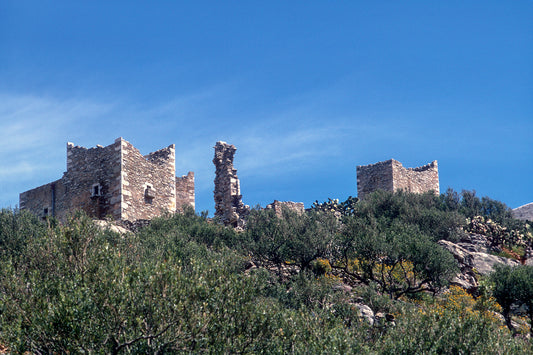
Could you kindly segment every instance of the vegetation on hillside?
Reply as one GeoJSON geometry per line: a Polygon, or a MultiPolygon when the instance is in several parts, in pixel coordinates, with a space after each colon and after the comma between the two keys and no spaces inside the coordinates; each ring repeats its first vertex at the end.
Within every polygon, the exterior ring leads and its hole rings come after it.
{"type": "Polygon", "coordinates": [[[300,214],[285,210],[281,219],[271,210],[252,210],[244,232],[235,232],[191,211],[155,218],[150,225],[136,232],[123,235],[97,228],[87,216],[77,213],[62,225],[51,219],[44,223],[25,211],[5,209],[0,212],[0,344],[14,353],[201,353],[328,353],[422,354],[426,353],[519,354],[531,353],[533,349],[522,330],[515,327],[510,332],[496,312],[511,320],[510,308],[530,304],[531,267],[497,270],[487,282],[482,295],[476,299],[460,288],[447,286],[457,270],[453,256],[436,244],[439,239],[457,240],[468,226],[466,220],[479,214],[510,230],[520,231],[528,241],[528,224],[514,221],[498,201],[480,199],[468,192],[461,195],[449,191],[441,196],[377,192],[364,201],[350,199],[336,210],[337,201],[330,200],[327,212],[318,202],[310,211],[300,214]],[[362,318],[359,304],[369,305],[377,315],[373,326],[362,318]]]}

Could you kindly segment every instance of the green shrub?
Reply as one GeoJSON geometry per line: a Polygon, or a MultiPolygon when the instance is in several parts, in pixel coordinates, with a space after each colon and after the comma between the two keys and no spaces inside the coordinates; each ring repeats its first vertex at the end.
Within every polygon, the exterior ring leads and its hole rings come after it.
{"type": "Polygon", "coordinates": [[[348,274],[364,284],[374,283],[380,286],[381,291],[388,293],[392,297],[397,298],[405,294],[426,291],[438,292],[457,273],[457,265],[452,255],[434,242],[431,238],[420,231],[416,225],[410,224],[397,220],[391,223],[383,217],[376,221],[372,216],[368,219],[350,217],[345,219],[343,229],[339,236],[340,240],[337,244],[337,264],[348,274]]]}
{"type": "Polygon", "coordinates": [[[246,235],[250,250],[255,257],[267,260],[277,264],[291,262],[302,268],[310,268],[313,261],[319,258],[328,258],[331,253],[332,244],[339,226],[338,222],[334,215],[319,211],[310,211],[300,214],[294,211],[284,208],[282,212],[282,217],[278,217],[273,210],[252,210],[247,222],[246,235]]]}
{"type": "Polygon", "coordinates": [[[497,266],[494,271],[490,276],[493,295],[502,308],[502,313],[506,321],[507,326],[511,331],[515,331],[511,321],[511,307],[514,305],[519,306],[525,306],[527,310],[527,314],[530,320],[530,331],[533,336],[533,266],[527,265],[521,265],[516,267],[504,266],[497,266]]]}
{"type": "Polygon", "coordinates": [[[467,299],[456,307],[429,300],[429,292],[413,300],[403,297],[398,301],[386,296],[392,292],[396,298],[411,281],[429,279],[427,287],[439,286],[446,278],[443,268],[447,265],[431,236],[426,235],[416,225],[399,218],[376,217],[372,214],[346,217],[344,229],[339,229],[338,220],[330,214],[314,212],[298,215],[284,214],[281,220],[268,212],[252,212],[252,228],[242,234],[211,223],[203,216],[198,216],[190,211],[182,215],[164,215],[136,233],[121,235],[97,228],[84,214],[75,214],[65,224],[45,223],[18,211],[4,211],[0,220],[4,248],[0,257],[0,344],[7,347],[11,353],[256,353],[282,354],[289,353],[490,353],[495,349],[502,353],[529,353],[532,349],[528,343],[511,337],[510,333],[486,314],[487,307],[472,307],[467,299]],[[357,257],[360,263],[375,263],[366,272],[382,279],[381,283],[370,278],[356,288],[354,295],[337,287],[341,280],[350,281],[340,272],[345,255],[357,257]],[[262,268],[245,269],[250,253],[274,260],[291,261],[299,266],[299,273],[282,279],[262,268]],[[372,327],[361,320],[353,299],[356,294],[375,310],[396,315],[396,327],[372,327]],[[398,277],[398,270],[407,270],[407,278],[398,277]]]}

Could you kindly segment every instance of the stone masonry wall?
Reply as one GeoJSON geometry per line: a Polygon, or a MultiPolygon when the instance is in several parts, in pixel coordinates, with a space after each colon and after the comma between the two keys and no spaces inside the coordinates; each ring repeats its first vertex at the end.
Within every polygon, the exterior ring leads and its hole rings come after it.
{"type": "Polygon", "coordinates": [[[393,191],[402,190],[414,193],[420,193],[433,190],[437,195],[439,191],[438,165],[436,161],[421,167],[413,168],[404,168],[402,164],[394,159],[364,166],[357,166],[357,180],[358,198],[363,199],[370,193],[377,190],[393,191]]]}
{"type": "Polygon", "coordinates": [[[195,187],[194,172],[188,172],[188,174],[181,177],[176,177],[176,198],[177,210],[183,210],[183,206],[190,205],[194,210],[195,206],[195,187]]]}
{"type": "Polygon", "coordinates": [[[234,145],[227,144],[226,142],[218,141],[215,146],[215,153],[213,161],[216,171],[214,196],[215,204],[215,217],[219,217],[224,224],[236,227],[243,227],[245,216],[249,214],[249,206],[244,205],[242,201],[242,196],[240,193],[240,184],[236,170],[233,166],[233,160],[236,149],[234,145]]]}
{"type": "Polygon", "coordinates": [[[20,194],[20,209],[26,209],[39,216],[56,216],[62,220],[66,219],[67,214],[76,210],[83,210],[88,214],[97,218],[103,218],[108,215],[120,217],[120,199],[117,199],[120,191],[120,181],[119,177],[120,165],[120,152],[116,144],[105,147],[99,146],[89,149],[77,146],[72,143],[67,143],[67,170],[61,179],[34,189],[24,192],[20,194]],[[97,191],[93,190],[96,185],[97,191]]]}
{"type": "Polygon", "coordinates": [[[29,190],[20,194],[19,199],[19,209],[25,209],[40,217],[44,218],[55,214],[55,206],[54,202],[58,193],[63,194],[64,192],[64,187],[60,180],[29,190]]]}
{"type": "Polygon", "coordinates": [[[70,213],[81,209],[94,218],[105,218],[109,216],[117,220],[125,220],[148,219],[160,215],[162,211],[176,212],[177,204],[188,203],[194,205],[194,172],[180,178],[178,185],[175,175],[175,149],[173,145],[144,156],[133,146],[122,138],[117,138],[114,143],[106,147],[99,146],[90,149],[67,143],[67,170],[61,179],[20,194],[20,207],[42,217],[55,216],[62,220],[70,213]],[[177,186],[181,186],[181,194],[179,200],[177,200],[177,186]]]}
{"type": "Polygon", "coordinates": [[[121,159],[119,142],[115,141],[115,143],[105,147],[99,145],[94,148],[88,148],[76,146],[72,143],[67,143],[67,169],[61,180],[65,187],[64,194],[59,194],[56,203],[56,216],[63,220],[69,212],[79,209],[96,218],[103,218],[110,216],[120,219],[120,165],[121,159]]]}
{"type": "Polygon", "coordinates": [[[165,211],[176,212],[176,206],[175,151],[175,146],[171,145],[162,149],[144,156],[129,142],[121,140],[122,154],[122,214],[121,219],[126,220],[149,219],[159,215],[165,211]]]}
{"type": "Polygon", "coordinates": [[[421,193],[433,190],[437,194],[439,194],[439,185],[438,164],[436,160],[426,165],[415,168],[404,168],[401,163],[395,160],[392,160],[393,172],[393,178],[394,190],[404,190],[413,193],[421,193]]]}
{"type": "Polygon", "coordinates": [[[357,166],[356,170],[357,176],[357,182],[358,198],[363,199],[367,195],[374,191],[379,190],[392,191],[394,190],[393,179],[392,159],[387,161],[379,162],[374,164],[363,166],[357,166]]]}
{"type": "Polygon", "coordinates": [[[273,209],[277,216],[281,218],[282,214],[283,208],[286,208],[299,214],[301,214],[305,212],[305,210],[304,203],[301,202],[283,201],[274,200],[274,202],[266,206],[266,209],[273,209]]]}

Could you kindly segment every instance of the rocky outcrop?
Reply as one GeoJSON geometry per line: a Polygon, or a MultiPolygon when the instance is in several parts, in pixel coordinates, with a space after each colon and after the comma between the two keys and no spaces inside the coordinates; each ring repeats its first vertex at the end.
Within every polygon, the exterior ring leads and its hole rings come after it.
{"type": "Polygon", "coordinates": [[[215,153],[213,161],[216,168],[215,187],[214,193],[215,207],[215,217],[219,218],[221,222],[227,225],[240,228],[244,227],[244,221],[250,210],[249,206],[243,204],[242,200],[242,196],[240,192],[240,182],[237,176],[237,172],[233,165],[234,156],[236,149],[234,145],[227,144],[226,142],[218,141],[215,146],[215,153]]]}
{"type": "Polygon", "coordinates": [[[519,261],[491,254],[490,243],[485,236],[474,234],[470,234],[457,243],[444,240],[440,240],[438,243],[452,253],[455,259],[458,263],[461,271],[451,282],[466,289],[470,292],[476,292],[478,285],[478,279],[479,275],[486,275],[492,272],[496,265],[506,265],[515,266],[520,265],[519,261]]]}
{"type": "Polygon", "coordinates": [[[519,207],[512,210],[513,217],[517,219],[533,221],[533,202],[519,207]]]}

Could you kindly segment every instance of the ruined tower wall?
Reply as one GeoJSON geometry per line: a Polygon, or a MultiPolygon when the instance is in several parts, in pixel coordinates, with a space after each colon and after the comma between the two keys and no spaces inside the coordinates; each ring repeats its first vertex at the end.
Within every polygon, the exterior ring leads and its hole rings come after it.
{"type": "Polygon", "coordinates": [[[438,165],[436,160],[424,166],[415,168],[404,168],[400,162],[393,160],[392,159],[394,191],[398,190],[402,190],[413,193],[421,193],[433,190],[437,195],[439,192],[439,186],[438,165]]]}
{"type": "Polygon", "coordinates": [[[189,205],[194,209],[195,207],[195,187],[194,172],[188,172],[188,174],[180,177],[176,177],[176,200],[177,210],[182,211],[184,206],[189,205]]]}
{"type": "Polygon", "coordinates": [[[236,149],[234,145],[227,144],[226,142],[218,141],[215,146],[215,155],[213,160],[216,170],[214,197],[215,203],[215,217],[219,217],[224,224],[236,227],[241,227],[245,224],[243,219],[249,212],[249,206],[244,205],[242,201],[242,196],[240,192],[240,184],[236,170],[233,166],[233,160],[236,149]]]}
{"type": "Polygon", "coordinates": [[[264,208],[267,209],[273,209],[277,217],[280,218],[283,216],[283,209],[285,208],[298,214],[302,214],[305,212],[305,208],[304,203],[300,202],[286,201],[281,201],[275,200],[270,204],[269,204],[264,208]]]}
{"type": "Polygon", "coordinates": [[[19,195],[19,209],[25,209],[42,218],[55,215],[57,206],[56,202],[58,194],[65,195],[65,188],[61,180],[58,180],[53,182],[24,192],[19,195]]]}
{"type": "Polygon", "coordinates": [[[176,206],[175,152],[175,146],[171,145],[167,147],[144,156],[130,143],[121,138],[122,172],[122,187],[121,191],[122,197],[122,208],[121,218],[125,220],[148,219],[159,215],[165,211],[176,212],[176,206]]]}
{"type": "Polygon", "coordinates": [[[55,216],[62,220],[70,213],[81,209],[94,218],[104,218],[109,217],[126,220],[147,219],[160,215],[164,211],[175,212],[178,204],[189,203],[194,207],[194,173],[191,172],[177,181],[175,174],[175,149],[173,145],[144,156],[130,143],[121,138],[117,138],[114,143],[106,147],[98,146],[90,149],[67,143],[67,170],[61,179],[20,194],[20,209],[26,209],[39,216],[55,216]],[[177,199],[177,188],[181,193],[179,201],[177,199]]]}
{"type": "Polygon", "coordinates": [[[116,144],[105,147],[87,148],[76,146],[72,143],[67,143],[67,170],[61,179],[20,194],[20,208],[28,210],[41,217],[54,216],[64,220],[69,213],[78,210],[82,210],[92,216],[103,218],[108,215],[120,218],[120,181],[119,177],[120,165],[120,153],[116,144]]]}
{"type": "Polygon", "coordinates": [[[438,195],[439,191],[438,165],[436,161],[421,167],[413,168],[404,168],[402,164],[394,159],[364,166],[357,166],[357,181],[358,197],[363,199],[370,193],[377,190],[393,191],[402,190],[413,193],[421,193],[433,190],[438,195]]]}
{"type": "Polygon", "coordinates": [[[357,183],[358,197],[363,200],[366,196],[372,192],[377,190],[394,191],[393,172],[392,159],[387,161],[379,162],[374,164],[363,166],[357,166],[356,170],[357,178],[357,183]]]}
{"type": "Polygon", "coordinates": [[[67,169],[61,180],[65,188],[63,193],[57,195],[56,204],[56,216],[63,220],[68,213],[79,209],[96,218],[104,218],[108,215],[119,219],[121,206],[120,193],[120,169],[121,159],[119,142],[114,143],[106,147],[100,146],[89,148],[76,146],[72,143],[67,143],[67,169]]]}

